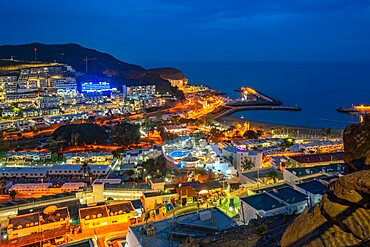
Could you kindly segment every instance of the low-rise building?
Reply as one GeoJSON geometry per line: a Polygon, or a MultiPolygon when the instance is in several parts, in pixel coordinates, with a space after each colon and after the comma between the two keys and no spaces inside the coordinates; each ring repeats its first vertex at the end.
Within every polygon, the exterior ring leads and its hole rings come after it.
{"type": "Polygon", "coordinates": [[[294,189],[295,189],[299,191],[308,196],[309,196],[309,205],[310,207],[320,202],[324,194],[328,191],[328,187],[322,183],[316,180],[305,182],[294,185],[294,189]]]}
{"type": "MultiPolygon", "coordinates": [[[[67,164],[63,165],[55,165],[49,168],[48,169],[48,175],[53,176],[63,176],[67,175],[74,176],[80,176],[85,174],[85,172],[83,168],[79,165],[67,164]]],[[[110,169],[109,165],[88,165],[89,169],[88,173],[94,177],[97,177],[106,175],[110,169]]]]}
{"type": "Polygon", "coordinates": [[[283,179],[283,176],[280,171],[272,167],[268,167],[270,168],[265,168],[250,170],[239,174],[239,182],[245,186],[256,186],[260,184],[274,183],[278,181],[283,179]],[[270,171],[274,171],[278,172],[279,175],[274,182],[269,176],[270,171]]]}
{"type": "Polygon", "coordinates": [[[345,164],[343,163],[339,163],[341,164],[334,164],[319,166],[310,167],[288,168],[284,168],[283,171],[284,181],[291,182],[293,182],[304,179],[306,177],[318,176],[323,175],[329,175],[327,176],[338,174],[343,174],[346,168],[345,164]]]}
{"type": "Polygon", "coordinates": [[[91,152],[89,153],[65,153],[62,155],[66,158],[66,162],[72,164],[78,163],[79,164],[85,162],[91,163],[106,164],[111,164],[113,160],[113,154],[110,152],[91,152]]]}
{"type": "Polygon", "coordinates": [[[301,213],[307,206],[309,201],[308,196],[290,187],[285,187],[279,188],[268,191],[268,194],[276,199],[277,199],[284,202],[287,206],[287,213],[290,214],[296,213],[301,213]]]}
{"type": "Polygon", "coordinates": [[[127,246],[130,247],[163,247],[172,246],[176,247],[181,245],[184,240],[190,237],[195,238],[210,236],[220,233],[235,226],[233,220],[217,208],[206,209],[201,211],[178,215],[173,218],[168,218],[146,224],[130,226],[126,236],[127,246]]]}
{"type": "Polygon", "coordinates": [[[51,231],[64,235],[67,231],[69,227],[69,223],[70,217],[69,212],[67,207],[60,208],[52,207],[49,211],[47,207],[43,212],[37,212],[23,215],[13,216],[9,217],[9,223],[7,229],[8,236],[9,240],[23,237],[28,236],[33,234],[44,233],[51,231]]]}
{"type": "Polygon", "coordinates": [[[176,191],[170,191],[166,192],[144,192],[142,198],[143,205],[146,212],[147,212],[152,209],[158,208],[160,205],[164,205],[168,203],[172,203],[172,204],[179,199],[179,196],[176,191]]]}
{"type": "Polygon", "coordinates": [[[43,167],[41,168],[21,167],[4,167],[0,168],[0,174],[1,178],[43,178],[47,175],[48,169],[43,167]]]}
{"type": "Polygon", "coordinates": [[[292,164],[292,167],[306,167],[319,166],[331,164],[336,163],[343,163],[344,161],[343,162],[344,153],[342,152],[336,152],[334,153],[325,153],[302,155],[293,156],[287,157],[291,160],[292,164]]]}
{"type": "Polygon", "coordinates": [[[258,194],[243,198],[240,198],[240,213],[239,211],[240,218],[243,223],[248,224],[250,220],[260,217],[274,216],[275,215],[286,213],[288,212],[288,207],[284,202],[274,198],[269,195],[268,193],[264,192],[265,193],[258,194]]]}
{"type": "Polygon", "coordinates": [[[131,203],[132,202],[122,202],[118,203],[113,203],[105,205],[83,208],[79,209],[80,224],[82,230],[104,226],[118,224],[122,223],[126,223],[130,221],[130,219],[134,219],[135,215],[135,211],[131,203]]]}
{"type": "Polygon", "coordinates": [[[74,192],[82,190],[84,188],[86,188],[86,184],[83,182],[67,182],[65,183],[60,184],[46,183],[17,183],[12,186],[9,190],[10,191],[16,191],[18,196],[19,195],[29,196],[33,195],[35,196],[38,195],[53,195],[60,194],[68,192],[74,192]]]}

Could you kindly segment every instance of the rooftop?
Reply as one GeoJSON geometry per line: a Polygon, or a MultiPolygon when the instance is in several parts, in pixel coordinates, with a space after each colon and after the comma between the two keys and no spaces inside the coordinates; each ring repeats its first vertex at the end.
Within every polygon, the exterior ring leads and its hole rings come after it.
{"type": "Polygon", "coordinates": [[[307,167],[293,168],[286,168],[286,170],[290,172],[299,177],[324,172],[328,173],[333,172],[344,172],[346,166],[344,166],[346,165],[342,163],[340,164],[333,164],[322,166],[307,167]]]}
{"type": "Polygon", "coordinates": [[[91,238],[87,239],[81,240],[71,242],[66,244],[60,245],[57,246],[61,247],[93,247],[94,245],[94,244],[91,238]]]}
{"type": "Polygon", "coordinates": [[[344,152],[338,152],[334,153],[316,154],[304,155],[294,156],[290,156],[289,158],[299,163],[317,163],[322,162],[339,161],[343,161],[344,152]]]}
{"type": "Polygon", "coordinates": [[[299,202],[306,201],[306,196],[302,193],[297,191],[290,187],[285,187],[274,190],[268,191],[270,194],[288,203],[289,204],[294,204],[299,202]]]}
{"type": "Polygon", "coordinates": [[[105,205],[101,205],[103,206],[96,206],[92,207],[82,208],[79,210],[80,214],[80,219],[84,219],[86,220],[98,218],[105,217],[109,216],[108,215],[107,209],[105,205]]]}
{"type": "Polygon", "coordinates": [[[194,212],[180,215],[175,217],[153,222],[153,226],[155,230],[155,234],[152,236],[148,236],[143,228],[144,224],[140,225],[130,226],[130,230],[135,236],[137,240],[141,241],[141,246],[152,247],[163,247],[171,246],[171,242],[174,246],[179,246],[182,241],[188,236],[197,237],[201,237],[209,235],[217,234],[217,232],[229,229],[235,226],[231,218],[218,209],[216,208],[209,209],[200,211],[199,214],[206,215],[210,217],[205,217],[201,220],[202,217],[199,217],[197,212],[194,212]],[[174,236],[172,242],[170,236],[174,236]]]}
{"type": "Polygon", "coordinates": [[[258,194],[243,198],[240,199],[243,200],[243,201],[253,207],[254,209],[259,210],[263,210],[267,212],[268,211],[283,207],[286,206],[277,200],[265,193],[260,193],[262,194],[258,194]]]}
{"type": "Polygon", "coordinates": [[[252,170],[244,172],[241,175],[250,179],[251,180],[256,181],[259,179],[263,179],[263,178],[268,176],[268,174],[271,170],[275,170],[279,172],[279,180],[283,178],[281,172],[272,167],[267,167],[269,168],[263,168],[256,170],[252,170]]]}
{"type": "Polygon", "coordinates": [[[307,191],[313,194],[321,194],[321,195],[325,194],[328,190],[328,188],[320,182],[316,180],[313,180],[311,181],[299,184],[297,184],[298,187],[307,191]]]}
{"type": "Polygon", "coordinates": [[[139,209],[143,208],[143,205],[141,201],[139,200],[141,199],[136,199],[138,200],[132,200],[131,203],[134,209],[139,209]]]}

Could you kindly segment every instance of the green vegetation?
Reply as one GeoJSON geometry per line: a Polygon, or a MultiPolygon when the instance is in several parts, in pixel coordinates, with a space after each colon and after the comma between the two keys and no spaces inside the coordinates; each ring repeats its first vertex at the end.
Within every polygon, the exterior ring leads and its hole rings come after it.
{"type": "Polygon", "coordinates": [[[54,140],[60,140],[69,146],[83,145],[96,144],[102,144],[106,143],[108,136],[105,129],[95,124],[70,124],[59,127],[52,135],[54,140]]]}
{"type": "Polygon", "coordinates": [[[279,173],[278,171],[274,170],[270,170],[267,175],[268,178],[274,181],[274,183],[276,183],[278,179],[280,174],[279,173]]]}
{"type": "Polygon", "coordinates": [[[249,170],[251,170],[254,166],[255,168],[255,163],[250,159],[246,157],[241,163],[241,165],[242,171],[249,170]]]}
{"type": "Polygon", "coordinates": [[[257,132],[256,132],[252,130],[248,130],[243,134],[243,138],[244,137],[248,139],[258,139],[258,135],[257,132]]]}
{"type": "Polygon", "coordinates": [[[9,195],[12,199],[13,200],[14,200],[17,194],[18,193],[14,190],[10,190],[12,191],[9,191],[9,195]]]}
{"type": "Polygon", "coordinates": [[[166,160],[163,155],[162,155],[154,159],[149,159],[145,161],[142,163],[143,169],[145,169],[147,174],[152,176],[155,177],[160,177],[165,175],[167,171],[166,162],[166,160]]]}
{"type": "Polygon", "coordinates": [[[121,145],[126,147],[133,144],[138,144],[140,141],[140,127],[137,125],[126,123],[125,122],[113,126],[111,131],[111,135],[112,141],[116,144],[121,145]]]}

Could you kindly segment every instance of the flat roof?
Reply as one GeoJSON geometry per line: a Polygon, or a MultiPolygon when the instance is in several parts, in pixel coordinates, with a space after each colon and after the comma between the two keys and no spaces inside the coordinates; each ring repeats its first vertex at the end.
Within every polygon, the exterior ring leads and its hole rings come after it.
{"type": "Polygon", "coordinates": [[[272,170],[274,170],[278,172],[279,174],[279,178],[277,179],[282,179],[283,177],[283,176],[280,171],[276,169],[273,167],[267,167],[269,168],[264,168],[253,170],[247,171],[242,173],[243,176],[255,181],[259,178],[260,179],[268,176],[268,173],[272,170]]]}
{"type": "Polygon", "coordinates": [[[324,194],[328,191],[328,187],[327,187],[320,182],[316,180],[312,180],[312,181],[307,182],[295,185],[313,194],[319,194],[323,195],[324,194]]]}
{"type": "Polygon", "coordinates": [[[322,172],[330,173],[331,172],[344,172],[344,171],[346,167],[344,163],[341,163],[337,164],[333,164],[321,166],[308,167],[290,168],[284,168],[287,170],[292,173],[296,173],[293,175],[299,176],[297,177],[306,176],[312,174],[316,174],[322,172]]]}
{"type": "Polygon", "coordinates": [[[279,188],[275,190],[271,190],[267,192],[270,193],[270,194],[284,201],[289,204],[294,204],[299,202],[306,201],[306,196],[302,193],[290,187],[282,187],[284,188],[279,188]]]}
{"type": "Polygon", "coordinates": [[[337,152],[335,153],[316,154],[304,155],[294,156],[290,156],[289,158],[299,163],[315,163],[324,162],[337,161],[341,161],[343,160],[344,152],[337,152]]]}
{"type": "Polygon", "coordinates": [[[91,238],[88,239],[80,240],[67,243],[68,244],[57,245],[60,247],[92,247],[94,246],[93,242],[91,238]]]}
{"type": "Polygon", "coordinates": [[[178,246],[187,236],[199,237],[216,234],[221,231],[235,227],[233,220],[217,208],[213,208],[200,211],[200,214],[210,214],[210,218],[202,221],[196,212],[189,213],[176,216],[173,218],[167,218],[159,221],[155,221],[152,223],[156,233],[152,236],[147,236],[146,232],[140,230],[144,224],[132,226],[128,226],[138,241],[141,241],[141,245],[147,247],[164,247],[171,246],[171,242],[174,246],[178,246]],[[172,233],[173,240],[169,239],[172,233]]]}
{"type": "Polygon", "coordinates": [[[251,206],[255,209],[257,210],[261,210],[268,211],[283,207],[286,205],[282,204],[277,200],[265,193],[260,193],[262,194],[258,194],[243,198],[240,199],[251,206]]]}

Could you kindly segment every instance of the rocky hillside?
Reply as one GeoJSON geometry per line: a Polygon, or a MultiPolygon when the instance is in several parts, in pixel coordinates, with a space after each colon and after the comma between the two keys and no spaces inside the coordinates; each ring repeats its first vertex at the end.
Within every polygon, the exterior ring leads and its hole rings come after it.
{"type": "Polygon", "coordinates": [[[172,87],[167,79],[184,79],[185,77],[180,70],[170,68],[147,70],[138,65],[130,64],[119,60],[107,53],[104,53],[93,49],[85,48],[77,44],[63,44],[49,45],[38,43],[20,45],[6,45],[0,46],[0,59],[8,59],[0,61],[0,67],[20,64],[24,61],[28,61],[34,63],[35,57],[34,47],[37,49],[37,62],[58,62],[70,65],[80,72],[86,73],[86,64],[84,60],[86,57],[92,60],[88,60],[88,73],[78,79],[82,81],[92,78],[94,80],[105,80],[111,82],[115,87],[120,88],[122,84],[136,85],[143,84],[155,84],[160,92],[169,92],[181,99],[184,98],[183,93],[176,88],[172,87]],[[16,61],[9,61],[10,57],[16,61]]]}
{"type": "Polygon", "coordinates": [[[310,210],[306,209],[287,229],[284,234],[281,241],[281,246],[334,246],[370,246],[370,144],[370,114],[365,119],[364,123],[355,124],[346,128],[344,133],[345,155],[345,161],[348,167],[349,174],[339,178],[335,181],[331,181],[329,192],[325,195],[320,203],[310,210]]]}

